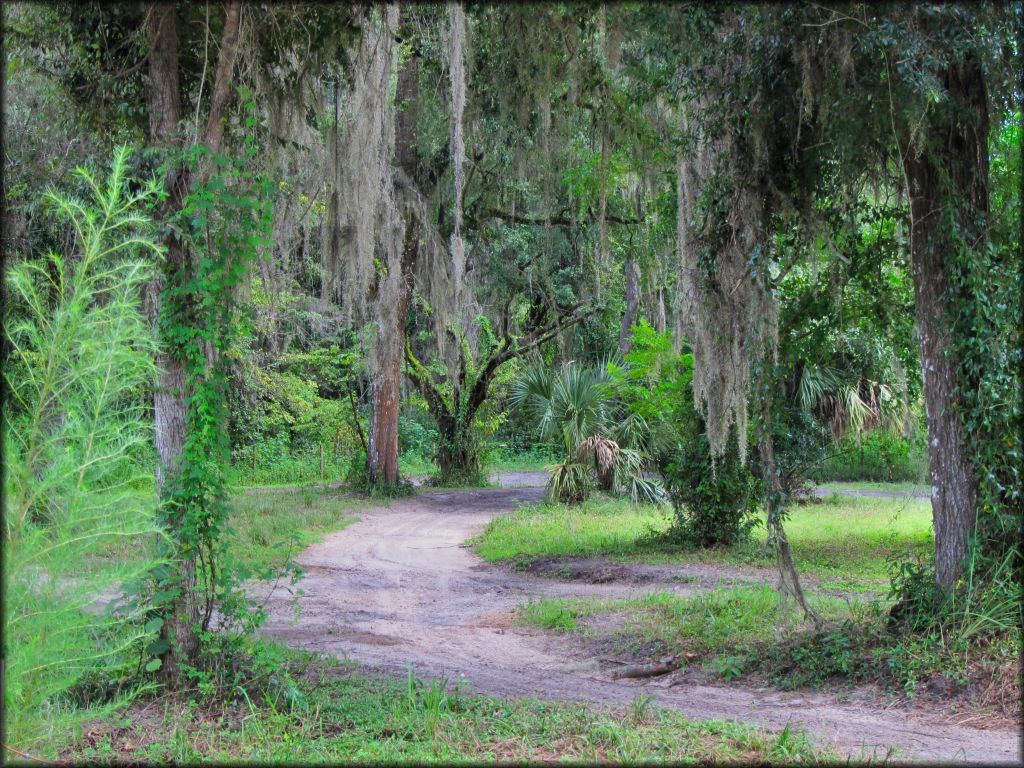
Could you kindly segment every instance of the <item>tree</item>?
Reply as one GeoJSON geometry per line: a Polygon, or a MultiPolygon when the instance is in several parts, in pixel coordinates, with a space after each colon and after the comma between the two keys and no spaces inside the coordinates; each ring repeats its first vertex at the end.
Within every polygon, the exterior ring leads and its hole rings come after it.
{"type": "MultiPolygon", "coordinates": [[[[988,98],[985,75],[976,55],[968,51],[941,64],[934,73],[944,89],[942,104],[926,112],[919,139],[912,137],[913,126],[904,123],[898,130],[899,151],[909,200],[910,248],[927,424],[931,476],[936,579],[942,588],[951,589],[962,572],[968,545],[977,517],[977,478],[962,417],[963,392],[978,387],[970,371],[959,370],[955,345],[957,302],[956,270],[963,265],[956,262],[973,250],[988,248],[988,139],[989,135],[988,98]]],[[[926,18],[915,19],[925,36],[935,22],[926,18]]],[[[890,57],[887,68],[890,77],[893,71],[890,57]]]]}
{"type": "MultiPolygon", "coordinates": [[[[392,242],[387,251],[384,274],[378,278],[375,303],[376,319],[376,339],[373,351],[373,369],[371,411],[367,445],[367,471],[370,482],[376,485],[396,485],[399,479],[398,454],[398,416],[405,330],[412,289],[412,279],[419,257],[418,226],[427,222],[417,222],[415,205],[406,205],[404,227],[388,235],[392,242]],[[395,239],[401,231],[400,257],[396,258],[395,239]]],[[[415,196],[420,193],[414,187],[419,160],[416,148],[415,116],[419,92],[419,70],[417,53],[406,57],[398,74],[395,107],[394,147],[396,168],[394,181],[396,197],[402,194],[415,196]]],[[[400,223],[396,220],[389,225],[395,229],[400,223]]],[[[395,25],[399,13],[395,10],[395,25]]]]}
{"type": "MultiPolygon", "coordinates": [[[[154,395],[155,441],[158,454],[157,484],[164,512],[162,516],[175,550],[175,573],[168,581],[168,587],[177,591],[177,597],[170,604],[162,635],[167,641],[163,670],[168,679],[175,680],[182,674],[181,664],[194,662],[199,651],[198,629],[209,622],[209,608],[204,608],[198,582],[199,546],[194,527],[203,510],[183,508],[176,496],[180,491],[181,462],[189,432],[188,403],[193,387],[183,349],[164,337],[157,360],[158,378],[154,395]]],[[[179,129],[183,119],[177,25],[177,8],[174,4],[152,3],[146,8],[146,26],[149,49],[149,107],[150,139],[153,145],[167,150],[182,150],[185,140],[179,129]]],[[[166,198],[160,210],[165,226],[162,242],[166,252],[160,281],[153,286],[157,311],[166,313],[168,297],[180,292],[196,273],[187,243],[166,223],[182,214],[191,186],[207,181],[212,171],[212,160],[203,164],[197,176],[172,151],[165,180],[166,198]]],[[[231,98],[233,70],[238,51],[241,5],[236,2],[226,4],[207,121],[198,142],[212,154],[220,154],[224,135],[223,120],[231,98]]]]}
{"type": "Polygon", "coordinates": [[[370,365],[370,420],[367,442],[366,472],[371,485],[388,486],[398,484],[398,416],[405,331],[416,271],[425,264],[444,265],[449,255],[436,230],[427,204],[439,174],[427,175],[417,146],[420,91],[420,58],[412,20],[401,21],[397,4],[365,13],[362,37],[353,56],[350,97],[355,106],[347,124],[343,147],[332,150],[333,174],[324,256],[325,278],[353,320],[372,319],[374,326],[370,365]],[[397,70],[397,85],[394,103],[388,99],[390,77],[397,70]],[[398,36],[404,36],[411,50],[399,59],[398,36]],[[339,256],[348,250],[347,261],[339,256]]]}
{"type": "MultiPolygon", "coordinates": [[[[928,434],[935,543],[935,580],[943,590],[952,591],[963,573],[970,539],[989,527],[1002,528],[1006,508],[1019,496],[1020,481],[998,458],[1019,444],[1011,435],[1020,418],[1019,397],[1013,393],[1013,306],[1020,306],[1002,288],[1017,283],[1007,249],[991,240],[989,158],[993,114],[1012,115],[1020,88],[1012,73],[1012,29],[1020,23],[1021,5],[980,4],[898,9],[858,5],[850,9],[816,8],[800,28],[813,31],[793,43],[802,60],[805,114],[800,128],[825,144],[839,189],[856,190],[866,175],[906,195],[910,261],[928,434]],[[999,419],[987,416],[992,401],[1006,403],[999,419]],[[866,101],[880,106],[865,114],[866,101]]],[[[1004,530],[996,549],[1010,548],[1004,530]]]]}
{"type": "Polygon", "coordinates": [[[410,340],[406,342],[406,374],[424,397],[431,416],[435,419],[440,437],[437,455],[439,470],[438,483],[446,485],[476,484],[482,478],[478,452],[473,433],[476,415],[487,398],[492,381],[506,362],[522,357],[580,321],[585,316],[584,312],[568,311],[518,338],[512,336],[508,314],[506,309],[501,340],[490,338],[482,344],[476,360],[464,336],[453,340],[459,343],[459,365],[457,375],[450,374],[440,381],[415,355],[410,340]]]}

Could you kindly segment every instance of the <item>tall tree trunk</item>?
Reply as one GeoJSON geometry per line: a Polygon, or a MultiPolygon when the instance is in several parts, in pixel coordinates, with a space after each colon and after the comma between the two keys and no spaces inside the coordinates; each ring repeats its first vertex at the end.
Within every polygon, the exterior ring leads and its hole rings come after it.
{"type": "MultiPolygon", "coordinates": [[[[180,149],[184,138],[177,131],[182,117],[178,71],[177,11],[173,3],[150,4],[147,9],[147,34],[149,49],[149,100],[150,138],[153,145],[170,149],[180,149]]],[[[155,441],[158,457],[156,475],[158,495],[164,503],[175,481],[187,433],[186,417],[187,375],[185,362],[165,344],[161,344],[157,357],[158,377],[154,393],[155,441]]],[[[169,612],[169,620],[162,626],[161,635],[169,644],[164,658],[163,672],[167,680],[173,682],[179,671],[178,661],[193,660],[198,648],[198,641],[193,627],[200,615],[196,591],[196,563],[194,555],[177,564],[181,595],[169,612]]],[[[171,163],[165,182],[168,195],[161,213],[163,217],[170,218],[181,209],[190,181],[187,168],[171,163]]],[[[188,270],[188,255],[184,246],[174,234],[168,232],[163,241],[166,251],[162,276],[180,275],[188,270]]],[[[158,278],[150,288],[153,309],[159,314],[165,278],[158,278]]],[[[177,544],[172,530],[172,548],[177,544]]]]}
{"type": "MultiPolygon", "coordinates": [[[[407,215],[400,266],[383,277],[377,293],[377,340],[374,353],[375,363],[367,455],[367,474],[372,484],[379,485],[393,485],[399,481],[398,456],[398,431],[400,390],[405,328],[419,248],[413,206],[399,206],[407,215]]],[[[397,164],[405,177],[401,182],[414,185],[418,163],[415,129],[415,109],[418,96],[418,57],[414,54],[407,57],[398,76],[396,95],[395,147],[397,164]]],[[[398,189],[396,183],[395,198],[400,200],[403,195],[416,194],[415,190],[398,189]]]]}
{"type": "Polygon", "coordinates": [[[640,270],[635,257],[631,255],[625,264],[624,270],[625,276],[625,289],[626,307],[621,323],[618,347],[620,354],[624,355],[629,352],[632,342],[632,330],[637,318],[637,312],[640,300],[640,270]]]}
{"type": "Polygon", "coordinates": [[[980,66],[973,62],[953,65],[943,74],[949,97],[948,108],[932,116],[925,139],[928,149],[919,152],[904,135],[900,145],[910,204],[910,247],[928,437],[937,584],[946,589],[952,588],[962,571],[968,541],[977,517],[977,481],[968,448],[966,432],[958,411],[962,401],[961,393],[972,384],[959,368],[954,342],[957,293],[951,277],[955,252],[962,247],[984,248],[988,225],[988,124],[986,83],[980,66]]]}
{"type": "MultiPolygon", "coordinates": [[[[178,46],[175,5],[169,3],[150,5],[147,10],[147,31],[149,50],[149,115],[151,144],[164,148],[176,148],[182,146],[182,137],[174,135],[181,117],[181,110],[178,74],[178,46]]],[[[167,479],[174,476],[185,439],[185,371],[183,363],[162,346],[158,358],[158,381],[154,396],[155,424],[155,441],[159,459],[156,476],[158,492],[162,494],[167,479]]],[[[188,182],[186,169],[171,164],[164,181],[168,196],[163,212],[166,216],[180,209],[188,182]]],[[[187,257],[183,246],[173,234],[167,234],[163,241],[166,251],[164,271],[170,274],[184,270],[187,257]]],[[[159,306],[160,282],[155,282],[150,288],[152,306],[155,311],[159,306]]]]}
{"type": "MultiPolygon", "coordinates": [[[[146,25],[148,52],[150,142],[155,146],[170,149],[182,149],[185,139],[178,129],[182,119],[176,5],[172,3],[152,3],[146,6],[146,25]]],[[[159,460],[156,475],[158,494],[162,503],[169,499],[175,483],[188,430],[187,419],[188,374],[185,360],[163,342],[157,357],[158,377],[154,394],[155,442],[159,460]]],[[[181,592],[171,608],[160,635],[169,643],[162,668],[167,681],[177,682],[180,674],[179,662],[193,661],[200,646],[195,628],[205,614],[197,588],[197,563],[193,544],[181,541],[177,530],[169,530],[178,572],[175,585],[181,592]]],[[[230,92],[230,83],[238,42],[240,5],[236,2],[227,4],[213,92],[203,142],[214,152],[220,151],[223,136],[222,119],[230,92]]],[[[166,253],[161,276],[149,288],[150,306],[159,314],[166,281],[186,280],[191,269],[187,248],[171,231],[162,238],[166,253]]],[[[165,182],[167,197],[159,214],[169,220],[180,211],[192,182],[191,174],[186,167],[171,162],[165,182]]],[[[201,171],[204,178],[209,172],[208,168],[201,171]]]]}
{"type": "Polygon", "coordinates": [[[397,274],[385,276],[377,298],[377,315],[378,333],[374,351],[375,369],[372,381],[371,412],[367,446],[367,473],[372,485],[395,485],[399,480],[399,451],[398,436],[400,393],[405,328],[412,287],[412,275],[418,254],[417,232],[414,219],[410,217],[406,223],[401,269],[397,274]]]}

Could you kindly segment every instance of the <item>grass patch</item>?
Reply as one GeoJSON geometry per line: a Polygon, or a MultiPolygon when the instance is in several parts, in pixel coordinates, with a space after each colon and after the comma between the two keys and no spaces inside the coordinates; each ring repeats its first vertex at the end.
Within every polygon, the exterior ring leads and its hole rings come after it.
{"type": "Polygon", "coordinates": [[[517,623],[524,625],[559,631],[571,631],[577,629],[578,625],[577,619],[582,615],[591,612],[586,609],[587,601],[544,598],[536,601],[531,601],[518,609],[516,619],[517,623]]]}
{"type": "MultiPolygon", "coordinates": [[[[815,503],[793,506],[785,527],[799,568],[841,585],[852,586],[859,582],[888,583],[889,559],[909,553],[922,556],[930,554],[933,548],[930,500],[909,498],[893,499],[847,496],[832,496],[815,503]]],[[[762,528],[754,535],[763,542],[764,533],[762,528]]],[[[773,562],[770,552],[763,560],[767,565],[773,562]]]]}
{"type": "Polygon", "coordinates": [[[883,482],[861,481],[853,481],[849,482],[826,482],[818,484],[818,488],[828,491],[860,491],[865,490],[882,492],[894,494],[908,494],[912,492],[930,492],[930,486],[912,482],[883,482]]]}
{"type": "MultiPolygon", "coordinates": [[[[781,607],[779,593],[769,585],[718,589],[690,597],[667,592],[656,592],[633,598],[601,600],[597,599],[548,599],[523,605],[517,611],[517,621],[523,624],[564,631],[587,628],[581,620],[600,614],[614,614],[617,620],[613,634],[621,639],[624,648],[631,644],[663,649],[665,653],[684,655],[697,660],[726,680],[758,668],[766,649],[778,643],[781,633],[795,633],[809,628],[797,611],[781,607]]],[[[870,608],[819,595],[813,595],[809,598],[813,608],[828,621],[836,622],[864,615],[870,608]]]]}
{"type": "MultiPolygon", "coordinates": [[[[305,548],[321,540],[323,534],[341,529],[360,519],[351,512],[367,502],[346,496],[341,492],[312,486],[291,491],[264,491],[257,489],[237,491],[231,498],[229,550],[232,555],[257,571],[281,567],[305,548]]],[[[137,543],[118,539],[105,544],[96,563],[84,563],[82,572],[86,574],[91,566],[114,558],[127,563],[140,557],[137,543]]],[[[139,503],[152,502],[152,491],[139,491],[139,503]]]]}
{"type": "Polygon", "coordinates": [[[360,519],[351,512],[366,502],[343,495],[338,491],[324,491],[313,488],[305,488],[300,490],[265,493],[245,490],[232,498],[230,550],[238,557],[256,569],[282,566],[305,548],[320,541],[325,533],[340,530],[360,519]]]}
{"type": "Polygon", "coordinates": [[[487,468],[488,472],[536,472],[543,471],[558,460],[556,457],[543,453],[532,453],[512,454],[497,452],[488,457],[487,468]]]}
{"type": "Polygon", "coordinates": [[[875,683],[895,694],[913,698],[922,692],[939,700],[941,706],[986,707],[1004,717],[1019,715],[1020,671],[1020,631],[977,631],[971,634],[951,625],[945,632],[915,633],[887,627],[888,613],[880,602],[849,601],[811,593],[808,601],[824,621],[820,629],[803,618],[796,606],[783,608],[778,591],[768,585],[719,589],[691,596],[662,592],[624,599],[546,599],[521,605],[516,612],[516,623],[564,632],[577,631],[600,640],[610,639],[612,647],[628,657],[675,654],[725,682],[747,676],[784,689],[875,683]],[[586,621],[602,615],[602,622],[586,621]]]}
{"type": "Polygon", "coordinates": [[[574,506],[544,503],[525,507],[492,520],[474,541],[475,550],[489,562],[527,557],[569,555],[625,555],[635,551],[639,540],[652,532],[660,532],[668,529],[669,519],[664,510],[646,505],[636,505],[618,500],[592,499],[583,504],[574,506]]]}
{"type": "MultiPolygon", "coordinates": [[[[656,535],[668,529],[671,517],[664,511],[647,505],[634,505],[622,500],[598,499],[576,506],[542,504],[526,507],[493,520],[474,542],[477,552],[488,562],[547,556],[607,556],[636,562],[742,564],[766,567],[774,566],[774,554],[766,546],[763,526],[755,530],[750,541],[729,548],[687,549],[658,541],[656,535]]],[[[931,511],[928,499],[834,496],[791,507],[786,529],[799,570],[820,577],[824,589],[883,591],[888,581],[888,559],[908,553],[927,556],[932,548],[931,511]]]]}
{"type": "Polygon", "coordinates": [[[410,476],[429,475],[435,475],[439,470],[438,464],[431,459],[425,458],[418,453],[412,451],[408,451],[400,455],[399,460],[399,471],[400,475],[406,477],[410,476]]]}
{"type": "Polygon", "coordinates": [[[579,761],[763,762],[824,762],[836,756],[813,749],[803,732],[790,730],[774,735],[744,724],[720,721],[694,722],[674,711],[651,706],[648,701],[615,709],[576,703],[546,702],[529,699],[501,700],[468,694],[443,680],[397,680],[338,674],[338,667],[317,661],[313,671],[299,678],[290,698],[269,696],[257,702],[243,697],[215,703],[189,701],[139,702],[124,714],[86,730],[86,735],[60,754],[66,760],[106,763],[133,761],[189,763],[200,762],[416,762],[433,763],[567,759],[579,761]]]}

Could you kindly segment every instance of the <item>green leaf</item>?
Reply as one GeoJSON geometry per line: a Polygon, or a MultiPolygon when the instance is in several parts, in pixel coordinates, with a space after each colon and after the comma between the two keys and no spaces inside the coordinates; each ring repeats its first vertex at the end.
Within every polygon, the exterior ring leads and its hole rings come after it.
{"type": "Polygon", "coordinates": [[[148,672],[154,672],[160,669],[162,665],[162,660],[159,658],[152,658],[145,666],[145,670],[148,672]]]}

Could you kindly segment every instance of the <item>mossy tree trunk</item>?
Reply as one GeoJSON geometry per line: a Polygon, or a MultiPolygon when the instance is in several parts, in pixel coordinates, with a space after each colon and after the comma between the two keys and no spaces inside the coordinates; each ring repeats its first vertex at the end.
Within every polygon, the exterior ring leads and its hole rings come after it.
{"type": "Polygon", "coordinates": [[[951,590],[963,571],[968,542],[977,518],[977,480],[968,445],[968,435],[962,420],[963,393],[976,386],[976,378],[956,357],[955,340],[958,305],[971,300],[958,295],[955,278],[958,251],[985,248],[988,240],[988,98],[985,77],[978,62],[964,61],[951,63],[940,75],[949,101],[943,109],[931,110],[925,123],[924,147],[916,146],[907,132],[901,137],[900,150],[910,204],[910,249],[927,427],[935,549],[936,580],[940,587],[951,590]]]}
{"type": "MultiPolygon", "coordinates": [[[[396,485],[399,480],[399,455],[398,432],[403,340],[413,286],[413,278],[419,254],[419,245],[412,206],[405,206],[406,218],[400,267],[396,272],[383,275],[379,281],[376,294],[377,337],[374,353],[374,369],[366,466],[368,479],[375,486],[396,485]]],[[[407,183],[414,183],[418,163],[415,122],[419,88],[418,54],[407,56],[398,75],[396,92],[395,149],[396,162],[407,183]]]]}
{"type": "MultiPolygon", "coordinates": [[[[164,679],[171,685],[182,684],[182,664],[193,664],[200,649],[197,631],[209,613],[197,584],[197,543],[189,540],[188,509],[179,509],[180,503],[172,498],[177,488],[181,458],[188,435],[187,405],[188,389],[187,361],[163,339],[158,357],[158,379],[154,393],[155,443],[159,459],[156,475],[163,519],[170,536],[175,573],[165,588],[178,591],[168,608],[161,635],[167,646],[162,658],[164,679]]],[[[146,28],[148,48],[148,100],[151,144],[165,149],[180,150],[186,145],[180,127],[183,118],[176,4],[154,2],[146,7],[146,28]]],[[[231,81],[238,49],[241,7],[237,1],[225,5],[224,21],[208,115],[202,135],[194,138],[216,155],[223,145],[223,120],[232,94],[231,81]]],[[[168,226],[163,242],[166,252],[161,275],[149,289],[153,309],[159,314],[166,293],[181,288],[192,276],[192,262],[187,247],[168,226]]],[[[177,216],[184,206],[186,197],[196,179],[185,165],[172,162],[165,179],[166,199],[158,214],[167,221],[177,216]]],[[[210,174],[209,165],[199,169],[200,182],[210,174]]]]}

